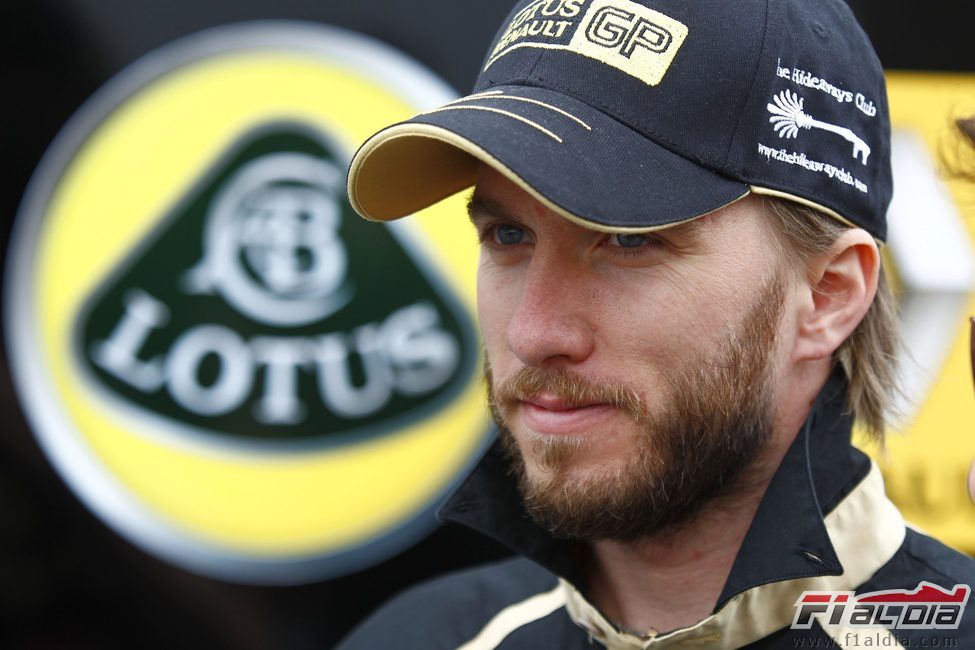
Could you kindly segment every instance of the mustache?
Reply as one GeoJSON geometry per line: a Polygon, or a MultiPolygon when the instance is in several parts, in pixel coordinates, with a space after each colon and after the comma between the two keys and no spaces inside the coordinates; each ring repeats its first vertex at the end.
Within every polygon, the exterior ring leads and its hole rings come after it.
{"type": "Polygon", "coordinates": [[[493,385],[490,368],[485,369],[489,387],[489,404],[493,412],[503,416],[505,412],[518,403],[529,400],[543,393],[554,396],[572,406],[579,407],[594,404],[605,404],[621,410],[638,423],[650,422],[651,417],[648,408],[634,390],[622,383],[611,380],[593,381],[562,368],[546,370],[534,367],[524,367],[497,384],[493,385]]]}

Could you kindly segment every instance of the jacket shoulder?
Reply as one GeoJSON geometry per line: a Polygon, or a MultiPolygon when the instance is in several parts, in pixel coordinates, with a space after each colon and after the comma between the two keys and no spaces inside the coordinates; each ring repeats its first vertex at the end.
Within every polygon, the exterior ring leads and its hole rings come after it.
{"type": "Polygon", "coordinates": [[[921,582],[931,583],[945,591],[954,591],[956,586],[963,585],[969,587],[966,602],[961,604],[961,615],[956,628],[950,627],[939,629],[897,629],[896,635],[912,647],[940,647],[932,644],[939,643],[941,647],[975,648],[975,606],[968,610],[968,599],[975,587],[975,560],[918,531],[908,528],[903,545],[888,563],[869,580],[857,589],[858,593],[895,589],[912,591],[918,588],[921,582]]]}
{"type": "Polygon", "coordinates": [[[975,560],[955,550],[935,539],[914,529],[908,528],[902,545],[890,560],[869,580],[856,591],[860,592],[870,590],[907,588],[913,582],[925,581],[937,584],[946,588],[959,584],[971,585],[975,576],[975,560]]]}
{"type": "Polygon", "coordinates": [[[509,606],[554,589],[559,582],[554,575],[524,558],[515,558],[449,574],[409,589],[388,602],[371,615],[337,646],[337,650],[355,650],[387,647],[408,648],[456,648],[472,638],[499,612],[509,606]]]}

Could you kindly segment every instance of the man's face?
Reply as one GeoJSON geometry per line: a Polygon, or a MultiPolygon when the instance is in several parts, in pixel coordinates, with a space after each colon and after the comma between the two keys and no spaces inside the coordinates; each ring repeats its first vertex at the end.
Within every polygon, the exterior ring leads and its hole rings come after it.
{"type": "Polygon", "coordinates": [[[492,409],[515,466],[529,510],[540,523],[567,538],[632,540],[658,532],[689,517],[711,499],[740,487],[747,467],[766,449],[775,413],[775,378],[784,361],[784,346],[778,344],[789,287],[770,224],[757,199],[746,199],[694,222],[646,235],[609,235],[584,228],[558,216],[496,172],[486,168],[481,172],[470,213],[482,241],[478,289],[479,314],[486,348],[492,409]]]}

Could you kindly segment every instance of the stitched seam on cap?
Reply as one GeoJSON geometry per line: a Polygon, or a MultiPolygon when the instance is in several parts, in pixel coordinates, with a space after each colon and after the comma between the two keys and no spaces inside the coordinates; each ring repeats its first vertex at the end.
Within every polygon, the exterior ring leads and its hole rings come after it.
{"type": "MultiPolygon", "coordinates": [[[[771,11],[771,0],[766,0],[765,23],[761,50],[757,58],[753,72],[751,85],[747,94],[727,148],[722,165],[726,168],[730,168],[729,159],[735,147],[745,114],[752,101],[758,82],[759,66],[764,59],[769,48],[769,40],[770,32],[769,28],[771,11]]],[[[742,174],[744,160],[740,160],[740,164],[733,166],[736,173],[742,174]]]]}
{"type": "Polygon", "coordinates": [[[540,50],[536,59],[533,63],[531,67],[525,75],[526,79],[530,79],[534,76],[535,71],[542,59],[545,53],[545,50],[540,50]]]}

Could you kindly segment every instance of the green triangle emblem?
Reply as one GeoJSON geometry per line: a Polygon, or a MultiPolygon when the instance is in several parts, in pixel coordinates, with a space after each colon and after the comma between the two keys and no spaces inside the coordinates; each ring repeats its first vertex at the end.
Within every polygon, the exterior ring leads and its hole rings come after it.
{"type": "Polygon", "coordinates": [[[387,434],[443,408],[473,379],[477,353],[476,334],[469,315],[431,267],[403,227],[367,223],[354,214],[345,197],[345,161],[321,134],[295,123],[264,126],[242,138],[91,297],[79,315],[75,348],[82,370],[105,397],[176,430],[213,439],[264,444],[344,444],[367,436],[387,434]]]}

